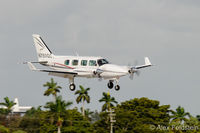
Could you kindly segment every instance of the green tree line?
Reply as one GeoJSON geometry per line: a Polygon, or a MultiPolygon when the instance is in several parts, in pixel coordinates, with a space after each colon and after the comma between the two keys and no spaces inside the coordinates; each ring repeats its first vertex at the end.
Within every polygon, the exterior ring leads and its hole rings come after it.
{"type": "Polygon", "coordinates": [[[85,103],[89,104],[91,99],[89,94],[90,88],[85,89],[82,85],[75,93],[77,96],[76,100],[77,104],[82,103],[82,106],[80,110],[76,107],[72,109],[69,108],[73,103],[70,101],[65,101],[59,93],[62,87],[57,85],[57,84],[52,78],[50,82],[46,82],[43,86],[47,88],[44,92],[44,96],[53,96],[53,100],[46,103],[42,106],[34,107],[27,111],[24,115],[16,114],[12,113],[12,107],[16,104],[7,97],[4,98],[4,102],[1,102],[0,105],[6,108],[0,108],[0,133],[110,133],[111,129],[111,120],[115,120],[113,123],[113,132],[116,133],[200,133],[200,115],[193,116],[182,107],[178,106],[176,110],[170,109],[170,105],[160,105],[160,102],[156,100],[152,100],[144,97],[140,98],[136,98],[119,103],[118,104],[117,100],[108,93],[102,92],[102,98],[97,102],[103,102],[102,109],[101,111],[93,111],[85,108],[85,103]],[[110,114],[112,111],[113,115],[110,114]]]}

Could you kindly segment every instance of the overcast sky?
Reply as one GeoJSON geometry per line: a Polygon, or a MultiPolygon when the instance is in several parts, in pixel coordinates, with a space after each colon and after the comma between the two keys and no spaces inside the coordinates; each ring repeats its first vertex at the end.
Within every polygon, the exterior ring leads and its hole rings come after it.
{"type": "MultiPolygon", "coordinates": [[[[172,109],[178,108],[179,104],[194,115],[200,114],[200,87],[199,76],[200,60],[200,1],[198,0],[59,0],[55,1],[45,0],[36,0],[32,1],[24,0],[16,1],[1,1],[0,8],[0,59],[1,63],[0,76],[1,80],[0,97],[1,102],[6,95],[13,100],[17,96],[21,105],[27,105],[36,106],[43,105],[53,97],[43,97],[45,89],[42,85],[52,77],[45,73],[31,72],[26,65],[20,64],[24,61],[37,61],[35,48],[33,44],[32,33],[40,34],[53,53],[59,55],[75,55],[76,51],[79,55],[92,56],[102,56],[106,58],[111,62],[121,65],[133,64],[137,59],[139,64],[143,64],[145,55],[149,57],[152,63],[157,65],[153,67],[142,70],[139,77],[135,76],[133,80],[126,77],[121,78],[119,83],[122,89],[118,92],[107,88],[107,81],[100,82],[96,79],[83,79],[79,78],[75,79],[76,86],[81,85],[85,87],[90,87],[91,104],[87,105],[88,108],[101,110],[102,103],[97,102],[102,96],[102,92],[110,92],[119,102],[135,98],[146,97],[156,100],[159,100],[161,104],[170,104],[172,109]]],[[[55,77],[56,82],[63,87],[61,94],[65,100],[69,100],[75,102],[72,107],[76,106],[74,93],[68,89],[68,79],[59,78],[55,77]]]]}

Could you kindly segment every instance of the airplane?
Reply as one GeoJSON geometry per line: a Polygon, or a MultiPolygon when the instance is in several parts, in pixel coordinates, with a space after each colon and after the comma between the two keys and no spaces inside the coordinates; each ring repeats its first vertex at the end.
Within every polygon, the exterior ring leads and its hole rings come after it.
{"type": "Polygon", "coordinates": [[[108,84],[107,85],[110,90],[114,87],[116,91],[120,90],[119,82],[119,78],[123,76],[130,75],[130,79],[133,79],[133,75],[135,74],[139,75],[139,69],[140,69],[152,66],[152,65],[148,57],[144,57],[145,63],[144,65],[132,66],[121,66],[109,63],[106,59],[102,57],[86,56],[62,56],[54,55],[43,40],[40,35],[36,34],[33,34],[33,39],[37,54],[38,60],[39,61],[31,62],[24,62],[24,64],[28,64],[30,70],[35,71],[44,72],[48,72],[49,75],[54,76],[66,78],[70,79],[69,80],[69,90],[74,91],[76,87],[74,81],[75,77],[95,78],[108,80],[108,84]],[[32,64],[34,63],[38,63],[49,68],[50,69],[38,69],[32,64]],[[114,86],[114,82],[116,83],[115,88],[114,86]]]}
{"type": "Polygon", "coordinates": [[[14,113],[27,113],[25,112],[29,110],[33,107],[29,106],[19,106],[18,98],[15,98],[14,101],[14,103],[17,103],[13,106],[12,111],[14,113]]]}
{"type": "MultiPolygon", "coordinates": [[[[26,113],[26,111],[31,109],[33,107],[29,106],[19,106],[19,103],[18,98],[15,98],[14,101],[15,105],[11,108],[11,112],[14,113],[26,113]]],[[[0,108],[6,109],[8,107],[2,106],[0,106],[0,108]]]]}

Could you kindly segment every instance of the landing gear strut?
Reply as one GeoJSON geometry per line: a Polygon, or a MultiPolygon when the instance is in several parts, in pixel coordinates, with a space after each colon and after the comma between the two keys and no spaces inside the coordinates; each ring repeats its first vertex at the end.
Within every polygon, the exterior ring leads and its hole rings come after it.
{"type": "Polygon", "coordinates": [[[118,83],[119,82],[118,79],[115,79],[116,84],[115,89],[117,91],[121,90],[120,89],[120,85],[119,87],[118,83]]]}

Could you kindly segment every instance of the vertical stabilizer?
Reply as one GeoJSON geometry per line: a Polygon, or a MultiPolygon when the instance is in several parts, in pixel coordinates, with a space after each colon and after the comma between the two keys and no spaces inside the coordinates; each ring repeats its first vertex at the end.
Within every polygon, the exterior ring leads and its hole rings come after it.
{"type": "Polygon", "coordinates": [[[19,110],[19,105],[18,98],[15,98],[14,101],[15,104],[12,108],[12,112],[20,111],[19,110]]]}
{"type": "Polygon", "coordinates": [[[14,101],[14,103],[17,103],[13,106],[18,107],[19,107],[19,105],[18,98],[15,98],[14,101]]]}
{"type": "Polygon", "coordinates": [[[47,46],[43,40],[40,36],[40,35],[35,34],[31,35],[33,36],[34,44],[35,45],[38,58],[38,61],[44,61],[48,60],[48,59],[53,57],[53,55],[51,51],[47,46]]]}

